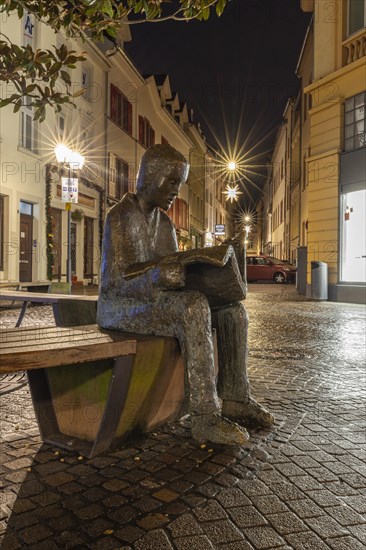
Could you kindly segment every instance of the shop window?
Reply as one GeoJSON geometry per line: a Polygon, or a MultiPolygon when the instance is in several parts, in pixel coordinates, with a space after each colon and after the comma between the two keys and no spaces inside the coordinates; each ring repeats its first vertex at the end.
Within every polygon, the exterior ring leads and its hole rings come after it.
{"type": "Polygon", "coordinates": [[[341,245],[341,281],[346,282],[366,283],[366,227],[365,223],[366,217],[366,190],[362,189],[361,190],[345,193],[341,195],[341,245]]]}
{"type": "Polygon", "coordinates": [[[139,115],[139,140],[140,144],[147,148],[155,144],[155,132],[152,127],[148,119],[139,115]]]}
{"type": "Polygon", "coordinates": [[[366,26],[366,0],[348,0],[348,35],[351,35],[366,26]]]}
{"type": "Polygon", "coordinates": [[[117,124],[121,128],[129,134],[132,135],[132,105],[117,87],[112,84],[110,90],[110,116],[111,120],[117,124]]]}
{"type": "Polygon", "coordinates": [[[345,102],[345,149],[346,151],[364,147],[366,144],[365,140],[366,134],[366,113],[365,109],[366,97],[366,92],[361,93],[348,99],[345,102]]]}

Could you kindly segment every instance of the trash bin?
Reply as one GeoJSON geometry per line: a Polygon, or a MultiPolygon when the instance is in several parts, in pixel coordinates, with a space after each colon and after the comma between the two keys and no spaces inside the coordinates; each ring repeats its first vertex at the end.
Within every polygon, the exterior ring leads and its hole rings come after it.
{"type": "Polygon", "coordinates": [[[311,261],[311,298],[317,300],[328,300],[328,266],[326,263],[319,261],[311,261]]]}

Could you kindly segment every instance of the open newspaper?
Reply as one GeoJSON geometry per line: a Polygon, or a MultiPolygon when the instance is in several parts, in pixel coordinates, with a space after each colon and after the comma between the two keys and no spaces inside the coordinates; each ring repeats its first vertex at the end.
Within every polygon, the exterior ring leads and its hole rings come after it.
{"type": "MultiPolygon", "coordinates": [[[[175,259],[185,266],[186,274],[186,282],[185,286],[182,290],[196,290],[205,294],[211,307],[218,307],[242,300],[246,297],[246,287],[242,279],[239,269],[234,250],[232,246],[223,244],[219,246],[195,249],[169,255],[169,258],[175,259]]],[[[141,274],[156,264],[156,262],[148,262],[143,264],[137,264],[126,270],[125,275],[126,278],[131,278],[141,274]]]]}

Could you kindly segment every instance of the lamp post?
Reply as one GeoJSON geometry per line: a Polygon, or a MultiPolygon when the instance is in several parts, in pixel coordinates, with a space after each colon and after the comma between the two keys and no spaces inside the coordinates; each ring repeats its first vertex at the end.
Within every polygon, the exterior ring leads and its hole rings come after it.
{"type": "Polygon", "coordinates": [[[66,281],[70,284],[69,291],[71,294],[71,205],[78,202],[78,179],[71,177],[73,171],[81,169],[84,163],[85,159],[82,155],[70,149],[61,143],[55,149],[56,158],[62,169],[67,168],[68,170],[68,178],[62,177],[62,201],[66,203],[67,217],[67,264],[66,281]]]}

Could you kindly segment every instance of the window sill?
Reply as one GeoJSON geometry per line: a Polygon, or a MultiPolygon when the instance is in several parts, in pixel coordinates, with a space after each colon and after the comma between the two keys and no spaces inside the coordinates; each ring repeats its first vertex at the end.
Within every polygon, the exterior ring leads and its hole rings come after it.
{"type": "Polygon", "coordinates": [[[360,149],[364,149],[366,148],[366,144],[364,145],[362,145],[362,146],[350,149],[344,149],[340,152],[343,154],[345,154],[360,150],[360,149]]]}
{"type": "Polygon", "coordinates": [[[29,149],[23,147],[19,145],[17,148],[18,151],[28,155],[34,158],[39,158],[39,153],[37,153],[29,149]]]}
{"type": "Polygon", "coordinates": [[[127,135],[132,138],[133,138],[132,131],[131,133],[127,130],[122,127],[114,120],[110,117],[108,117],[108,120],[113,123],[113,124],[127,135]]]}

